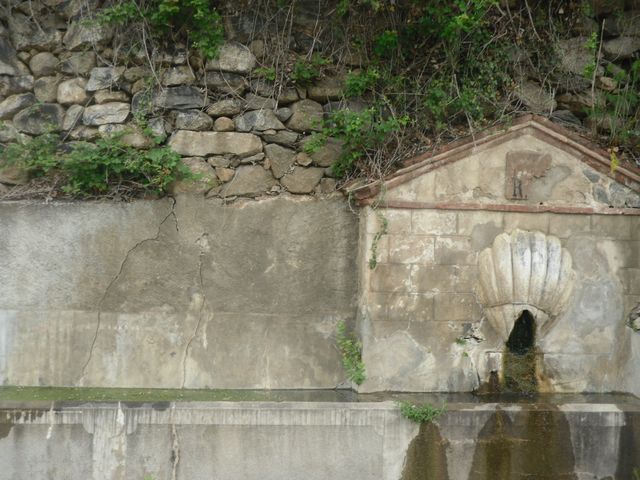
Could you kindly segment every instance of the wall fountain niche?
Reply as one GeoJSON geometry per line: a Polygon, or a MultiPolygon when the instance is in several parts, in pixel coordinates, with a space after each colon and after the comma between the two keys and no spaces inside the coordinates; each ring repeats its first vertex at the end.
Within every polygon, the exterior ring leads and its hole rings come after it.
{"type": "Polygon", "coordinates": [[[498,372],[494,366],[493,373],[498,375],[501,390],[518,393],[534,393],[538,384],[538,366],[543,360],[536,342],[549,332],[570,300],[575,276],[572,266],[571,256],[556,237],[533,231],[515,230],[509,234],[505,233],[497,236],[492,246],[481,252],[479,259],[480,274],[479,281],[479,295],[488,321],[505,343],[498,372]]]}

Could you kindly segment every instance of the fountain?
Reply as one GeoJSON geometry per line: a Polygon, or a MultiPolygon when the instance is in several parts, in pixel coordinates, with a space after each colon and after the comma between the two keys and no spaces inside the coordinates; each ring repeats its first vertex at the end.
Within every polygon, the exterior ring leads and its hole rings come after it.
{"type": "Polygon", "coordinates": [[[0,268],[0,421],[0,478],[94,480],[345,478],[460,480],[516,479],[635,480],[640,474],[640,338],[632,312],[640,299],[640,173],[621,167],[612,172],[606,153],[542,119],[528,117],[413,160],[388,180],[351,189],[361,208],[359,229],[344,201],[284,197],[227,205],[190,197],[129,204],[0,204],[0,252],[9,252],[0,268]],[[336,341],[336,327],[344,321],[361,342],[367,380],[357,386],[346,379],[336,341]],[[445,406],[445,413],[420,426],[401,416],[398,404],[445,406]]]}

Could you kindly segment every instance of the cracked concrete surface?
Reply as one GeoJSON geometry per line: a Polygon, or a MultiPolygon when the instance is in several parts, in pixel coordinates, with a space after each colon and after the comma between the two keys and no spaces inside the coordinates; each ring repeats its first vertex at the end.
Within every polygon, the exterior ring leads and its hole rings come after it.
{"type": "Polygon", "coordinates": [[[127,387],[247,388],[331,388],[343,379],[339,356],[331,338],[316,326],[352,320],[355,315],[357,220],[341,199],[318,201],[289,197],[227,205],[194,197],[179,197],[174,200],[120,204],[96,203],[43,205],[31,203],[0,204],[0,254],[5,260],[0,266],[0,383],[30,385],[69,385],[127,387]]]}

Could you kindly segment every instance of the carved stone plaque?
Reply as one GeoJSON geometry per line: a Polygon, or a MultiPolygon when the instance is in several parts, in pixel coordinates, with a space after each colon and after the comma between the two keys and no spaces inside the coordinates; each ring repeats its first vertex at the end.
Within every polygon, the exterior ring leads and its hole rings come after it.
{"type": "Polygon", "coordinates": [[[532,181],[535,178],[543,177],[551,165],[551,155],[527,150],[514,151],[508,152],[506,156],[505,197],[512,200],[524,200],[528,198],[529,188],[532,181]]]}

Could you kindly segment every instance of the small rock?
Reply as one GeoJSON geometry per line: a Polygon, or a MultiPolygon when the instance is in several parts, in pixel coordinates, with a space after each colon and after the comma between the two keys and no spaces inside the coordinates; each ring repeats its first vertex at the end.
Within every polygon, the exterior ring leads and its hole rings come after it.
{"type": "Polygon", "coordinates": [[[94,22],[86,22],[81,20],[71,23],[62,41],[68,50],[79,50],[83,48],[98,44],[106,44],[113,36],[113,29],[105,25],[100,25],[94,22]]]}
{"type": "Polygon", "coordinates": [[[306,168],[296,167],[293,172],[286,175],[281,179],[281,183],[289,192],[294,193],[303,194],[312,192],[323,176],[325,170],[321,168],[306,168]]]}
{"type": "Polygon", "coordinates": [[[210,130],[212,126],[213,122],[212,118],[202,111],[196,110],[185,111],[177,112],[174,124],[176,129],[190,130],[199,131],[210,130]]]}
{"type": "Polygon", "coordinates": [[[124,79],[130,82],[134,82],[138,80],[148,78],[152,76],[151,70],[147,67],[140,66],[131,67],[126,69],[123,75],[124,79]]]}
{"type": "Polygon", "coordinates": [[[108,89],[102,89],[104,90],[99,90],[94,93],[94,98],[95,102],[99,104],[111,102],[126,102],[130,99],[126,92],[121,91],[117,91],[108,89]]]}
{"type": "Polygon", "coordinates": [[[320,104],[312,100],[302,100],[292,104],[292,114],[287,123],[287,127],[292,130],[300,132],[319,131],[321,128],[323,116],[323,110],[320,104]]]}
{"type": "Polygon", "coordinates": [[[39,52],[32,57],[29,62],[29,67],[33,75],[37,77],[49,76],[54,74],[58,65],[58,59],[52,54],[48,52],[39,52]]]}
{"type": "Polygon", "coordinates": [[[296,155],[296,162],[298,165],[305,166],[309,166],[312,162],[312,160],[310,156],[304,152],[301,152],[296,155]]]}
{"type": "Polygon", "coordinates": [[[578,127],[582,127],[582,122],[572,112],[568,110],[557,110],[552,113],[551,120],[557,123],[578,127]]]}
{"type": "Polygon", "coordinates": [[[557,97],[557,101],[559,105],[563,106],[569,110],[580,115],[584,115],[586,110],[594,108],[594,103],[603,104],[604,100],[600,94],[596,93],[595,102],[591,94],[586,92],[572,93],[567,92],[562,94],[557,97]]]}
{"type": "Polygon", "coordinates": [[[613,91],[617,88],[618,84],[618,83],[615,79],[608,77],[597,77],[596,80],[596,86],[601,89],[609,92],[613,91]]]}
{"type": "Polygon", "coordinates": [[[186,66],[176,66],[178,67],[173,67],[166,70],[162,73],[161,81],[164,86],[191,85],[195,80],[195,76],[192,71],[190,67],[186,66]]]}
{"type": "Polygon", "coordinates": [[[231,72],[243,74],[248,74],[255,68],[256,62],[256,58],[246,46],[235,42],[229,42],[222,45],[219,50],[217,58],[208,60],[205,65],[206,70],[218,70],[226,72],[231,72]]]}
{"type": "Polygon", "coordinates": [[[19,74],[17,63],[17,55],[15,50],[11,44],[4,38],[0,34],[0,75],[6,75],[13,76],[19,74]]]}
{"type": "Polygon", "coordinates": [[[344,85],[344,79],[340,77],[326,77],[321,79],[307,89],[307,95],[309,99],[324,103],[328,101],[333,101],[341,99],[343,95],[344,85]]]}
{"type": "Polygon", "coordinates": [[[619,37],[603,42],[602,49],[606,58],[613,60],[631,58],[636,51],[640,50],[640,37],[624,36],[619,37]]]}
{"type": "Polygon", "coordinates": [[[21,132],[33,135],[39,135],[53,131],[60,130],[64,117],[65,110],[59,104],[46,103],[33,105],[21,111],[14,116],[13,122],[16,129],[21,132]]]}
{"type": "Polygon", "coordinates": [[[56,76],[51,76],[47,77],[41,77],[35,81],[33,89],[37,100],[43,103],[49,103],[57,101],[57,96],[58,86],[61,79],[56,76]]]}
{"type": "Polygon", "coordinates": [[[88,51],[86,52],[76,52],[69,54],[65,59],[61,58],[58,68],[60,72],[72,75],[86,75],[94,69],[96,65],[96,54],[92,51],[88,51]]]}
{"type": "Polygon", "coordinates": [[[298,142],[299,134],[286,130],[279,130],[281,131],[261,132],[260,135],[266,143],[274,143],[286,146],[293,147],[298,142]]]}
{"type": "Polygon", "coordinates": [[[290,108],[285,107],[283,108],[279,108],[275,113],[277,118],[282,122],[286,122],[291,116],[293,112],[290,108]]]}
{"type": "Polygon", "coordinates": [[[262,143],[259,137],[248,133],[226,132],[196,132],[184,130],[178,130],[171,137],[168,144],[173,150],[182,155],[187,156],[223,155],[228,154],[244,157],[256,154],[262,152],[262,143]]]}
{"type": "Polygon", "coordinates": [[[228,117],[232,117],[238,114],[243,110],[244,106],[244,102],[240,100],[236,99],[225,99],[212,104],[206,109],[206,113],[213,117],[219,117],[223,116],[228,117]]]}
{"type": "Polygon", "coordinates": [[[229,158],[228,157],[218,156],[212,156],[207,158],[208,163],[213,167],[227,167],[229,166],[231,162],[229,158]]]}
{"type": "Polygon", "coordinates": [[[83,123],[88,126],[97,126],[112,123],[124,123],[130,112],[130,107],[128,103],[120,102],[113,102],[97,105],[93,105],[86,108],[83,113],[83,123]]]}
{"type": "Polygon", "coordinates": [[[36,103],[36,97],[31,93],[26,93],[22,94],[18,94],[10,96],[0,103],[0,120],[8,119],[12,117],[21,110],[36,103]]]}
{"type": "Polygon", "coordinates": [[[327,113],[346,110],[353,112],[361,112],[367,109],[368,107],[367,103],[360,99],[343,99],[339,101],[334,101],[326,103],[323,107],[323,111],[327,113]]]}
{"type": "Polygon", "coordinates": [[[213,125],[215,131],[223,132],[227,132],[234,131],[235,127],[234,121],[227,117],[220,117],[215,120],[213,125]]]}
{"type": "Polygon", "coordinates": [[[235,127],[237,131],[242,132],[273,130],[280,130],[285,129],[284,125],[279,121],[272,110],[253,110],[245,113],[235,118],[235,127]]]}
{"type": "Polygon", "coordinates": [[[30,75],[24,75],[20,76],[0,76],[0,95],[5,97],[14,94],[27,92],[33,89],[34,83],[34,77],[30,75]]]}
{"type": "Polygon", "coordinates": [[[170,109],[186,110],[187,109],[200,109],[205,106],[206,98],[200,90],[192,86],[179,86],[167,88],[158,94],[155,100],[155,105],[161,108],[170,109]]]}
{"type": "Polygon", "coordinates": [[[113,86],[115,86],[122,75],[124,73],[125,67],[97,67],[92,69],[89,81],[86,85],[86,91],[94,91],[104,89],[109,89],[113,86]]]}
{"type": "Polygon", "coordinates": [[[271,169],[275,178],[281,178],[289,171],[295,162],[296,158],[296,151],[288,149],[275,144],[267,144],[264,149],[266,156],[271,161],[271,169]]]}
{"type": "Polygon", "coordinates": [[[247,89],[247,82],[243,76],[234,73],[206,71],[205,82],[208,88],[227,94],[233,94],[240,95],[247,89]]]}
{"type": "Polygon", "coordinates": [[[218,179],[214,170],[203,158],[195,157],[188,157],[181,160],[197,178],[195,179],[189,179],[179,180],[173,183],[170,188],[170,192],[174,194],[181,193],[205,193],[211,189],[219,185],[218,179]]]}
{"type": "Polygon", "coordinates": [[[248,110],[261,110],[259,109],[274,110],[276,107],[276,102],[271,98],[267,98],[256,95],[252,93],[248,93],[245,97],[245,108],[248,110]]]}
{"type": "Polygon", "coordinates": [[[235,170],[233,169],[222,167],[218,167],[214,169],[218,178],[221,182],[227,182],[233,179],[233,178],[235,174],[235,170]]]}
{"type": "Polygon", "coordinates": [[[65,115],[62,125],[62,130],[67,131],[72,129],[77,126],[80,122],[81,117],[84,110],[84,107],[80,105],[71,105],[65,115]]]}
{"type": "Polygon", "coordinates": [[[518,99],[533,112],[538,113],[550,113],[558,106],[552,94],[549,93],[540,85],[530,81],[526,81],[519,84],[516,88],[514,92],[518,99]]]}
{"type": "MultiPolygon", "coordinates": [[[[315,151],[310,153],[309,154],[316,166],[323,167],[329,167],[335,163],[339,159],[342,154],[343,142],[334,138],[328,138],[326,142],[315,151]]],[[[309,141],[311,141],[311,137],[308,137],[302,141],[303,147],[306,146],[309,141]]]]}
{"type": "Polygon", "coordinates": [[[265,154],[263,153],[259,153],[248,157],[242,158],[240,162],[242,164],[253,164],[258,163],[264,160],[265,158],[265,154]]]}
{"type": "Polygon", "coordinates": [[[165,122],[163,118],[159,117],[154,118],[150,118],[147,122],[147,128],[153,136],[158,137],[164,138],[167,133],[173,131],[169,128],[168,130],[165,122]]]}
{"type": "Polygon", "coordinates": [[[74,78],[62,82],[58,85],[57,94],[57,102],[63,105],[78,104],[82,104],[86,103],[89,97],[85,88],[87,81],[82,78],[74,78]]]}
{"type": "Polygon", "coordinates": [[[254,196],[268,192],[273,187],[277,185],[277,181],[271,174],[271,173],[260,166],[241,166],[236,171],[234,178],[230,182],[226,183],[221,192],[222,197],[241,196],[254,196]]]}
{"type": "Polygon", "coordinates": [[[323,194],[328,194],[333,192],[336,191],[337,183],[336,179],[330,178],[322,178],[320,181],[319,188],[319,192],[323,194]]]}

